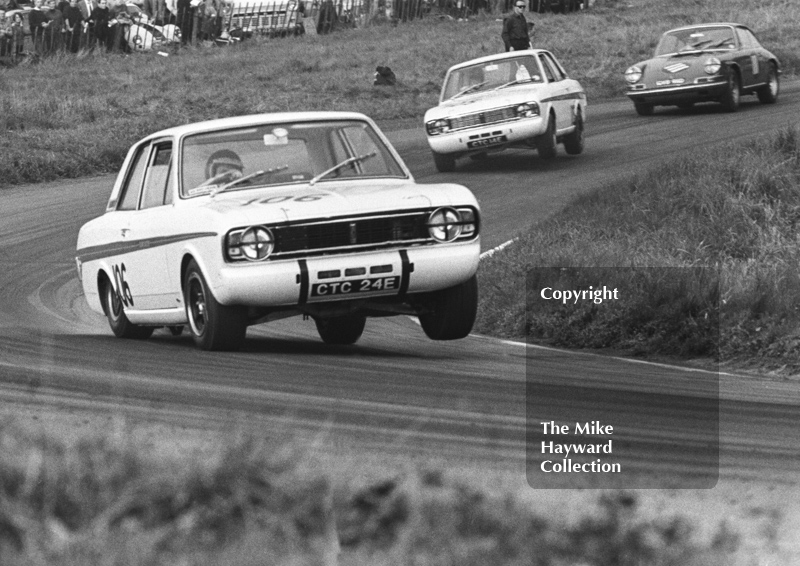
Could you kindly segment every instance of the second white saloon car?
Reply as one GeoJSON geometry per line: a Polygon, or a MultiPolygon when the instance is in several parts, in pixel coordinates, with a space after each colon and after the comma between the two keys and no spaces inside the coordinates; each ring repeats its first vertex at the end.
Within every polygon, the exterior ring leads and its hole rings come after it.
{"type": "Polygon", "coordinates": [[[465,156],[480,159],[488,153],[516,147],[537,149],[540,158],[549,159],[557,156],[557,143],[562,143],[567,153],[576,155],[583,151],[586,114],[586,95],[579,81],[570,78],[551,52],[540,49],[497,54],[468,61],[451,67],[446,74],[438,106],[427,110],[424,119],[427,136],[437,170],[441,172],[454,171],[457,158],[465,156]]]}
{"type": "Polygon", "coordinates": [[[317,112],[255,115],[184,125],[152,134],[132,147],[115,182],[105,213],[81,227],[77,244],[77,268],[89,306],[106,316],[115,335],[128,338],[148,338],[156,327],[165,327],[178,334],[186,324],[200,349],[235,350],[242,344],[247,326],[293,315],[304,315],[314,320],[319,334],[326,343],[351,344],[360,338],[367,317],[416,314],[426,335],[435,340],[461,339],[470,332],[476,315],[480,217],[477,201],[468,188],[453,184],[417,184],[395,150],[370,118],[358,113],[317,112]]]}

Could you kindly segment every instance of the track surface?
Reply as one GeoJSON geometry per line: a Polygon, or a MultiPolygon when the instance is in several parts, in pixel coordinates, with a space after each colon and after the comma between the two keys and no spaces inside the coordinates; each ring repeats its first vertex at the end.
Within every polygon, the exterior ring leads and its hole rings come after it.
{"type": "MultiPolygon", "coordinates": [[[[5,408],[30,407],[123,411],[144,417],[211,427],[236,419],[284,430],[325,430],[331,447],[345,445],[361,450],[482,462],[484,466],[525,469],[525,402],[526,356],[539,377],[555,386],[547,391],[550,406],[568,413],[575,385],[679,393],[676,410],[716,388],[717,375],[642,364],[605,357],[532,348],[482,337],[472,337],[452,343],[429,342],[413,320],[403,317],[369,321],[363,337],[356,347],[329,347],[319,341],[313,322],[294,319],[249,329],[245,350],[235,354],[199,353],[186,336],[175,338],[160,330],[147,342],[115,340],[103,318],[87,309],[76,278],[73,258],[77,231],[82,223],[102,213],[113,178],[106,177],[3,190],[0,235],[0,400],[5,408]],[[711,384],[698,394],[696,383],[711,384]]],[[[421,129],[389,134],[420,182],[453,181],[468,185],[480,199],[484,215],[484,250],[501,244],[531,224],[559,210],[574,196],[672,157],[714,143],[771,131],[794,122],[800,110],[800,84],[784,82],[779,104],[766,107],[748,96],[737,114],[725,114],[712,106],[699,106],[688,112],[658,108],[654,117],[637,117],[626,99],[589,106],[586,153],[576,157],[561,154],[554,163],[541,163],[533,152],[511,151],[478,163],[463,159],[454,174],[436,174],[421,129]]],[[[798,481],[800,388],[794,382],[720,375],[720,475],[774,481],[798,481]]],[[[641,430],[644,449],[630,464],[644,475],[653,469],[645,455],[652,453],[675,469],[691,473],[693,465],[667,435],[641,430]]],[[[649,409],[632,405],[627,412],[644,418],[649,409]]],[[[614,409],[599,403],[597,415],[614,409]]],[[[698,430],[699,440],[709,431],[698,430]]]]}

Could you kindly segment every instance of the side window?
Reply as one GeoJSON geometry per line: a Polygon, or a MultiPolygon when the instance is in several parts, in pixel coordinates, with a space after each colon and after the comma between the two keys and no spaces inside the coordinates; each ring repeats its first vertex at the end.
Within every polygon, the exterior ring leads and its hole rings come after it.
{"type": "Polygon", "coordinates": [[[172,150],[172,142],[163,142],[155,145],[150,158],[150,164],[147,170],[141,202],[141,209],[165,205],[167,202],[167,195],[171,196],[171,192],[167,190],[169,186],[172,150]]]}
{"type": "Polygon", "coordinates": [[[562,71],[559,65],[555,61],[548,53],[543,56],[547,66],[557,82],[566,78],[566,75],[562,71]]]}
{"type": "Polygon", "coordinates": [[[149,155],[150,145],[146,144],[137,151],[128,173],[128,176],[122,188],[117,210],[135,210],[139,199],[139,194],[142,183],[147,162],[146,157],[149,155]]]}
{"type": "Polygon", "coordinates": [[[741,47],[745,49],[750,49],[759,47],[760,45],[753,34],[749,31],[741,28],[737,28],[737,33],[741,47]]]}
{"type": "Polygon", "coordinates": [[[544,72],[548,82],[555,82],[557,80],[553,74],[552,69],[548,64],[546,60],[543,55],[540,55],[540,60],[541,66],[544,72]]]}

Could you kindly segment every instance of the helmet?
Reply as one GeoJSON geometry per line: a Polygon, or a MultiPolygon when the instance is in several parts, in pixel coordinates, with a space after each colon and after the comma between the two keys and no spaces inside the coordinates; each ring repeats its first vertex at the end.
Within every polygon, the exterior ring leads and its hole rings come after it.
{"type": "Polygon", "coordinates": [[[230,170],[236,170],[243,173],[244,166],[239,156],[233,151],[226,149],[222,149],[215,152],[208,158],[205,170],[206,180],[230,170]]]}

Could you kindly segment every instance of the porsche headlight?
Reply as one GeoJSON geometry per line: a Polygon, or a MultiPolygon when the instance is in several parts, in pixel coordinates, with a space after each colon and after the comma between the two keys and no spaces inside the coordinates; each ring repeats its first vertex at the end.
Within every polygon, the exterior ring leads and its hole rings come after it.
{"type": "Polygon", "coordinates": [[[462,221],[461,216],[457,210],[448,207],[444,207],[436,210],[429,216],[427,225],[430,236],[438,242],[451,242],[458,238],[462,232],[462,221]]]}
{"type": "Polygon", "coordinates": [[[523,117],[532,117],[540,115],[539,105],[535,102],[530,102],[526,103],[520,104],[514,108],[515,116],[522,118],[523,117]]]}
{"type": "Polygon", "coordinates": [[[266,259],[273,252],[275,245],[275,240],[271,231],[265,227],[259,226],[255,226],[242,230],[232,231],[227,238],[227,253],[230,260],[235,261],[260,261],[266,259]]]}
{"type": "Polygon", "coordinates": [[[643,73],[640,67],[636,66],[630,66],[625,72],[625,78],[628,83],[633,84],[639,81],[642,77],[643,73]]]}
{"type": "Polygon", "coordinates": [[[704,69],[706,73],[711,75],[716,74],[720,71],[721,67],[721,61],[713,56],[705,61],[704,69]]]}
{"type": "Polygon", "coordinates": [[[426,124],[426,128],[428,135],[433,136],[448,132],[450,129],[450,125],[449,120],[445,119],[438,119],[436,120],[428,121],[426,124]]]}

